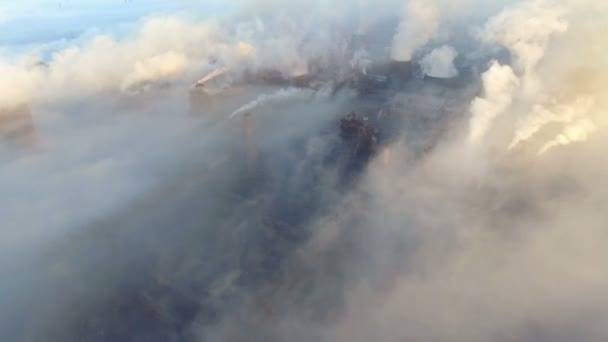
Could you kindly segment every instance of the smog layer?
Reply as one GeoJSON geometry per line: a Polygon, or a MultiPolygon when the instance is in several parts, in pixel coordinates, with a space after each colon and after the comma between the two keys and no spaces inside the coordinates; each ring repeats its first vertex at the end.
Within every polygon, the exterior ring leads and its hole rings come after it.
{"type": "Polygon", "coordinates": [[[0,341],[123,341],[518,342],[608,341],[608,154],[608,4],[595,0],[459,0],[297,1],[259,0],[161,2],[72,0],[0,4],[0,341]]]}

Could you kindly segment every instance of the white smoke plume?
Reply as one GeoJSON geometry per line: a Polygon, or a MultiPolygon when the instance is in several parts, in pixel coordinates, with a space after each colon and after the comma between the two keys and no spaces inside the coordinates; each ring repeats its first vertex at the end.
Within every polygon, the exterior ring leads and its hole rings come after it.
{"type": "MultiPolygon", "coordinates": [[[[598,128],[595,121],[605,121],[598,117],[602,111],[599,103],[605,100],[606,92],[605,87],[597,86],[593,89],[582,85],[575,75],[584,75],[584,68],[576,58],[585,59],[595,54],[587,52],[590,46],[601,44],[587,25],[593,25],[594,19],[583,25],[584,17],[597,18],[605,13],[605,9],[588,6],[583,9],[573,2],[567,1],[534,1],[521,3],[505,10],[489,21],[485,28],[484,41],[501,45],[510,51],[514,59],[514,72],[520,80],[521,88],[511,95],[511,102],[515,104],[510,110],[503,108],[515,123],[514,136],[507,145],[510,150],[520,146],[526,142],[533,143],[534,139],[550,139],[550,142],[540,143],[540,154],[548,151],[548,146],[553,147],[587,139],[592,132],[597,132],[598,128]],[[561,144],[552,139],[551,125],[561,125],[564,132],[570,127],[569,134],[559,135],[561,144]],[[575,42],[583,37],[590,42],[584,44],[575,42]],[[573,134],[582,131],[575,128],[586,127],[583,134],[573,134]],[[565,138],[574,135],[577,139],[565,138]],[[570,126],[577,122],[574,129],[570,126]],[[591,130],[589,123],[594,123],[591,130]],[[574,27],[571,22],[577,22],[574,27]]],[[[604,74],[605,64],[595,57],[587,62],[597,66],[596,72],[604,74]]],[[[488,111],[490,117],[495,117],[492,111],[488,111]]]]}
{"type": "Polygon", "coordinates": [[[508,149],[513,149],[522,143],[532,138],[547,125],[554,123],[569,124],[578,119],[588,116],[590,111],[593,106],[593,102],[591,98],[579,98],[574,103],[567,105],[558,105],[554,112],[540,105],[535,106],[531,113],[520,120],[516,127],[515,136],[508,149]]]}
{"type": "Polygon", "coordinates": [[[471,105],[471,115],[469,140],[473,143],[480,143],[491,128],[494,121],[497,117],[505,113],[512,105],[514,94],[520,83],[510,66],[500,64],[494,60],[489,70],[485,72],[482,76],[484,95],[475,99],[471,105]]]}
{"type": "Polygon", "coordinates": [[[328,23],[319,19],[297,20],[292,17],[271,18],[263,22],[251,15],[224,21],[213,18],[198,20],[178,16],[154,17],[143,20],[134,34],[119,38],[108,35],[101,35],[85,39],[77,45],[61,49],[45,61],[35,55],[25,55],[14,58],[0,58],[0,72],[5,75],[0,82],[0,107],[12,107],[23,103],[42,102],[51,102],[109,93],[122,94],[135,92],[170,83],[194,82],[209,64],[218,64],[238,72],[248,69],[275,69],[287,76],[298,76],[310,72],[308,62],[313,58],[324,65],[349,56],[342,56],[347,38],[341,32],[329,29],[316,32],[311,31],[310,27],[328,27],[328,23]]]}
{"type": "Polygon", "coordinates": [[[313,94],[313,92],[309,90],[300,89],[296,88],[282,88],[275,92],[270,94],[262,94],[252,101],[242,106],[229,115],[231,119],[239,115],[252,111],[258,107],[287,99],[300,98],[304,98],[313,94]]]}
{"type": "Polygon", "coordinates": [[[194,72],[206,63],[207,59],[214,55],[236,55],[236,46],[221,41],[219,27],[212,23],[197,23],[176,18],[154,18],[145,22],[134,36],[118,40],[109,36],[99,36],[90,41],[84,43],[82,47],[76,46],[56,52],[49,61],[41,65],[32,67],[21,61],[0,61],[0,67],[5,75],[11,75],[0,82],[0,91],[8,96],[3,96],[0,106],[10,106],[16,103],[22,103],[70,99],[109,92],[120,93],[142,85],[178,81],[190,72],[194,72]]]}
{"type": "Polygon", "coordinates": [[[542,60],[551,41],[554,36],[564,32],[568,29],[568,24],[563,18],[563,11],[559,6],[555,6],[544,0],[536,0],[520,4],[503,12],[489,21],[484,30],[483,38],[488,42],[500,44],[506,47],[514,54],[516,67],[518,71],[527,76],[532,76],[535,72],[538,65],[542,60]]]}
{"type": "Polygon", "coordinates": [[[424,74],[432,77],[443,78],[452,78],[458,76],[459,72],[454,64],[455,60],[459,53],[452,47],[445,45],[441,47],[434,49],[420,60],[420,65],[424,74]]]}
{"type": "Polygon", "coordinates": [[[207,83],[214,80],[214,79],[221,78],[221,76],[226,74],[229,70],[229,69],[225,67],[220,68],[212,71],[196,82],[193,86],[193,88],[203,86],[207,83]]]}
{"type": "Polygon", "coordinates": [[[429,41],[439,28],[440,14],[438,9],[433,1],[411,0],[405,5],[401,19],[396,34],[393,39],[393,43],[391,52],[391,56],[394,60],[401,61],[410,61],[417,50],[425,45],[429,41]]]}
{"type": "Polygon", "coordinates": [[[576,142],[583,142],[587,141],[590,135],[594,133],[597,129],[596,125],[592,121],[588,119],[582,119],[571,124],[565,127],[562,133],[559,134],[555,139],[548,142],[540,149],[539,154],[545,153],[551,149],[558,146],[566,146],[576,142]]]}

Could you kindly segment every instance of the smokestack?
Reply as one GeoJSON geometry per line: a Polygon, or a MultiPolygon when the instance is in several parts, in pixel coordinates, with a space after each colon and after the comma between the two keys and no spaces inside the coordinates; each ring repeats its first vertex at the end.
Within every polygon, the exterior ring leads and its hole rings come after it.
{"type": "Polygon", "coordinates": [[[37,146],[40,141],[29,106],[24,104],[11,108],[4,108],[0,109],[0,138],[18,147],[32,148],[37,146]]]}

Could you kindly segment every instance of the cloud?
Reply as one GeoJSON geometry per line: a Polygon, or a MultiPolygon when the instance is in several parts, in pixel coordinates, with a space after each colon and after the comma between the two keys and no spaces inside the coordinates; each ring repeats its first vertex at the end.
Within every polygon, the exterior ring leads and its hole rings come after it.
{"type": "Polygon", "coordinates": [[[0,10],[0,25],[4,23],[5,23],[10,20],[10,18],[9,14],[2,10],[0,10]]]}

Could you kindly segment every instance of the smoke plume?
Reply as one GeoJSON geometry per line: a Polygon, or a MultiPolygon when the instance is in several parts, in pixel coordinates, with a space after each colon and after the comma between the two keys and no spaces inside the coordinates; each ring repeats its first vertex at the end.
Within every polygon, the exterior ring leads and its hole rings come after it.
{"type": "Polygon", "coordinates": [[[432,77],[443,78],[452,78],[458,76],[458,71],[454,65],[454,61],[458,55],[458,52],[453,48],[447,45],[435,49],[421,59],[420,65],[424,74],[432,77]]]}
{"type": "Polygon", "coordinates": [[[470,139],[473,143],[477,143],[481,141],[487,133],[495,119],[509,109],[513,101],[513,93],[518,89],[519,81],[510,66],[502,65],[494,61],[491,66],[482,76],[484,91],[484,95],[475,99],[471,105],[470,139]]]}
{"type": "Polygon", "coordinates": [[[393,39],[393,43],[391,52],[391,56],[394,60],[401,61],[410,61],[417,50],[425,45],[432,37],[434,33],[438,30],[440,17],[439,11],[432,1],[410,0],[404,8],[402,17],[397,30],[396,34],[393,39]]]}

